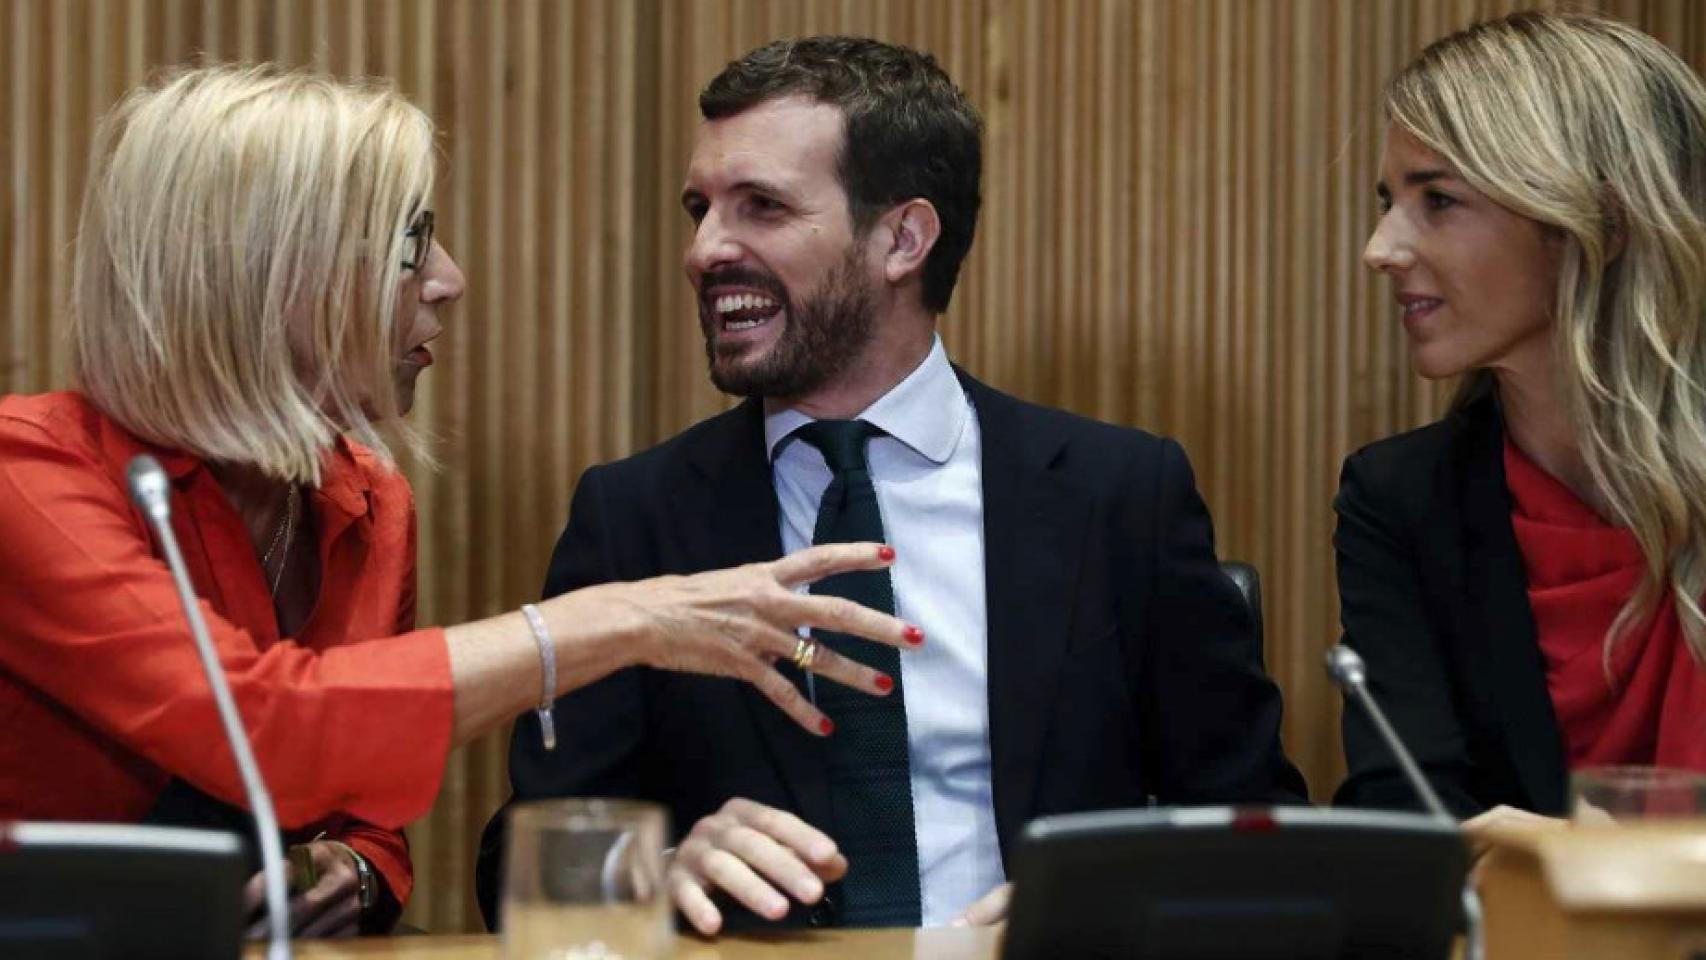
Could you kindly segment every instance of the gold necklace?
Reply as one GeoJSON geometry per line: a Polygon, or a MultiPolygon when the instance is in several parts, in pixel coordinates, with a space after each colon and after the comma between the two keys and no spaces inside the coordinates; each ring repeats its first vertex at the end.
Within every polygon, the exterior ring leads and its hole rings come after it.
{"type": "Polygon", "coordinates": [[[271,542],[262,557],[263,575],[271,567],[274,555],[283,540],[283,548],[277,570],[272,575],[270,586],[270,595],[276,599],[277,591],[286,565],[296,523],[298,498],[296,489],[294,484],[287,489],[287,506],[284,517],[276,527],[271,542]]]}

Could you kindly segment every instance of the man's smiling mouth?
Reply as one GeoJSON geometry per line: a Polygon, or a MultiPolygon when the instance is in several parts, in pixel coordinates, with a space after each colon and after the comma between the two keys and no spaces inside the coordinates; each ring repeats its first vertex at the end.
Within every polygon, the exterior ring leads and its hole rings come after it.
{"type": "Polygon", "coordinates": [[[731,332],[737,332],[754,329],[765,324],[781,311],[781,303],[769,295],[758,293],[730,293],[717,295],[710,298],[713,315],[718,319],[721,329],[731,332]]]}

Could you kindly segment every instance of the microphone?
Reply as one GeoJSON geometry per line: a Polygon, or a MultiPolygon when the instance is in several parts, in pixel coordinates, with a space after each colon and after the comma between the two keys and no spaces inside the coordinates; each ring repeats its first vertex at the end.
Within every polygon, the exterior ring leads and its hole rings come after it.
{"type": "MultiPolygon", "coordinates": [[[[1357,700],[1371,720],[1408,781],[1432,816],[1456,829],[1459,823],[1447,810],[1421,771],[1419,766],[1367,689],[1367,670],[1364,661],[1354,650],[1339,643],[1326,654],[1327,673],[1348,698],[1357,700]]],[[[1466,878],[1462,896],[1465,919],[1465,960],[1484,960],[1481,902],[1471,879],[1466,878]]]]}
{"type": "Polygon", "coordinates": [[[1404,775],[1432,815],[1456,825],[1457,821],[1450,815],[1387,719],[1367,690],[1365,663],[1356,652],[1342,645],[1337,645],[1327,653],[1327,669],[1330,676],[1345,693],[1359,702],[1373,723],[1387,747],[1397,760],[1404,775]]]}
{"type": "Polygon", "coordinates": [[[211,639],[170,522],[170,487],[165,471],[153,457],[142,453],[131,460],[126,470],[131,499],[147,519],[160,542],[205,673],[212,690],[227,741],[232,749],[255,821],[262,861],[269,922],[268,960],[290,960],[288,897],[280,831],[270,796],[264,784],[211,639]]]}

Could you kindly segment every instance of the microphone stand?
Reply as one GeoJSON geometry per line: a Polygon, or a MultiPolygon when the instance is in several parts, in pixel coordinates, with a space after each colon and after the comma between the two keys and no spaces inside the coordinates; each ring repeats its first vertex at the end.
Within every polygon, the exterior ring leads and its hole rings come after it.
{"type": "Polygon", "coordinates": [[[256,825],[257,838],[261,854],[269,923],[268,960],[290,960],[292,953],[289,940],[289,916],[286,877],[280,831],[269,792],[264,784],[201,611],[170,522],[170,486],[163,468],[154,458],[144,453],[132,459],[127,468],[131,498],[149,522],[163,548],[203,669],[211,688],[226,737],[234,755],[256,825]]]}
{"type": "MultiPolygon", "coordinates": [[[[1328,674],[1347,696],[1360,704],[1373,723],[1379,735],[1398,762],[1403,774],[1432,816],[1455,829],[1459,828],[1458,821],[1447,810],[1367,688],[1365,663],[1356,652],[1341,644],[1328,651],[1326,662],[1328,674]]],[[[1484,960],[1483,914],[1480,899],[1471,879],[1466,878],[1462,894],[1462,904],[1465,920],[1465,945],[1464,960],[1484,960]]]]}

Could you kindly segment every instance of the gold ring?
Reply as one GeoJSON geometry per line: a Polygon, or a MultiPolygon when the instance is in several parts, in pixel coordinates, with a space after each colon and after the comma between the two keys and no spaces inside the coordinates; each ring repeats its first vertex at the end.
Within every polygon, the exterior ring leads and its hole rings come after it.
{"type": "Polygon", "coordinates": [[[790,661],[803,672],[810,672],[818,652],[818,644],[814,641],[805,637],[800,637],[790,661]]]}

